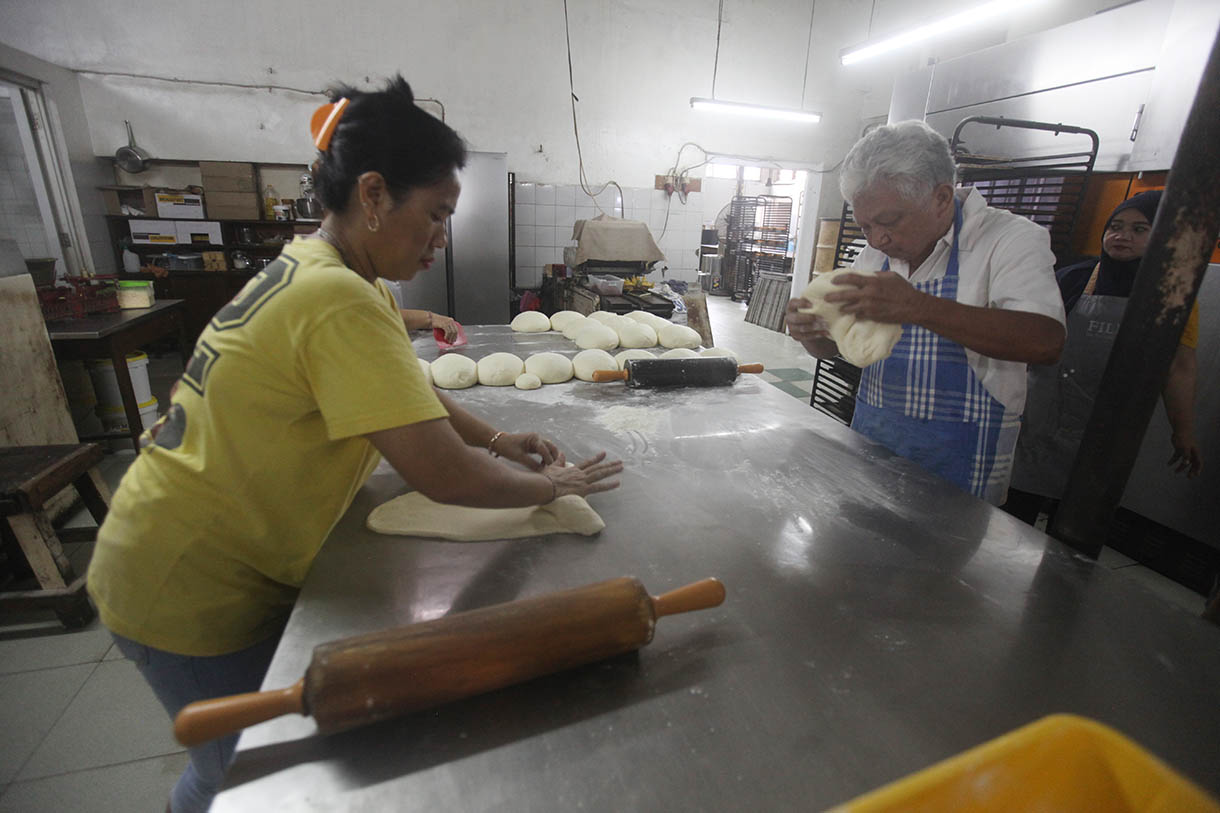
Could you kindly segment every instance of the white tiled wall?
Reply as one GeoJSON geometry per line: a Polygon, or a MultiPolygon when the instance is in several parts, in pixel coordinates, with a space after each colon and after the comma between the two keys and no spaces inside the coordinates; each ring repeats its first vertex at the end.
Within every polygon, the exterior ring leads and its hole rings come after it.
{"type": "Polygon", "coordinates": [[[543,265],[563,262],[563,247],[576,244],[571,240],[573,225],[577,219],[591,219],[602,212],[646,223],[667,261],[657,265],[649,278],[656,283],[666,279],[682,279],[693,283],[697,278],[698,258],[696,254],[703,224],[702,197],[701,193],[691,193],[683,204],[676,195],[671,202],[662,190],[623,187],[621,198],[616,187],[608,187],[593,200],[577,185],[557,185],[520,182],[515,187],[516,280],[519,288],[537,288],[541,283],[543,265]]]}

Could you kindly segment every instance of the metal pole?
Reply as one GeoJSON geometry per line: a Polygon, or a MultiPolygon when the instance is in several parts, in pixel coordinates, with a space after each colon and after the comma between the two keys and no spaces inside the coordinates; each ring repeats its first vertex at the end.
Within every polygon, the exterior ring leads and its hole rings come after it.
{"type": "Polygon", "coordinates": [[[1213,46],[1182,134],[1150,238],[1149,249],[1142,260],[1114,346],[1059,509],[1048,531],[1051,535],[1095,558],[1100,552],[1128,480],[1156,402],[1162,390],[1183,329],[1196,298],[1220,225],[1220,36],[1213,46]]]}

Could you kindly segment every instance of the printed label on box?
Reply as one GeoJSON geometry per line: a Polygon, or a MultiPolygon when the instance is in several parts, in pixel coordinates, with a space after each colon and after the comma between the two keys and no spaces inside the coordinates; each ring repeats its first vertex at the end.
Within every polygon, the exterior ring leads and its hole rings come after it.
{"type": "Polygon", "coordinates": [[[180,219],[203,219],[203,201],[200,195],[168,192],[158,192],[156,196],[158,216],[163,218],[180,219]]]}
{"type": "Polygon", "coordinates": [[[133,219],[128,222],[133,243],[138,244],[176,245],[179,240],[175,223],[150,220],[141,220],[133,219]]]}
{"type": "Polygon", "coordinates": [[[223,241],[220,224],[216,222],[206,221],[178,221],[176,227],[177,241],[182,244],[211,245],[222,245],[223,241]]]}

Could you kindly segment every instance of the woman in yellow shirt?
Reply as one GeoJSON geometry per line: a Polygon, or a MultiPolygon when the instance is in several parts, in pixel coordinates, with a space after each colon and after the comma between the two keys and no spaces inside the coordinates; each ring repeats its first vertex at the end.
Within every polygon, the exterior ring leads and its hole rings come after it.
{"type": "MultiPolygon", "coordinates": [[[[215,316],[201,335],[152,443],[142,450],[118,487],[88,570],[89,592],[122,651],[135,662],[172,718],[187,702],[258,689],[299,588],[318,550],[382,455],[415,488],[438,502],[481,507],[512,507],[546,503],[565,494],[587,495],[616,488],[621,462],[605,460],[604,453],[570,468],[554,444],[536,434],[500,432],[426,384],[396,302],[381,279],[408,280],[431,266],[435,251],[445,246],[445,222],[457,205],[465,148],[455,131],[417,107],[408,84],[398,76],[377,92],[340,87],[314,117],[317,189],[327,212],[315,238],[296,240],[215,316]]],[[[206,810],[221,783],[236,742],[232,736],[191,750],[189,765],[170,796],[172,811],[206,810]]]]}

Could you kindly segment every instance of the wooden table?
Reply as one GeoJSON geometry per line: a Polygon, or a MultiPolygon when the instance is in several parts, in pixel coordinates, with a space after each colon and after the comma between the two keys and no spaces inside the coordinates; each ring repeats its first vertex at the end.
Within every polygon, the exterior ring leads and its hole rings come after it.
{"type": "Polygon", "coordinates": [[[149,308],[122,310],[116,313],[90,315],[82,318],[47,321],[47,329],[56,357],[61,360],[79,360],[107,358],[112,361],[129,428],[127,432],[107,432],[100,435],[82,436],[80,440],[94,440],[129,437],[138,452],[138,439],[143,430],[142,422],[126,361],[127,354],[175,330],[178,334],[180,353],[185,368],[190,351],[183,318],[183,299],[160,300],[149,308]]]}

